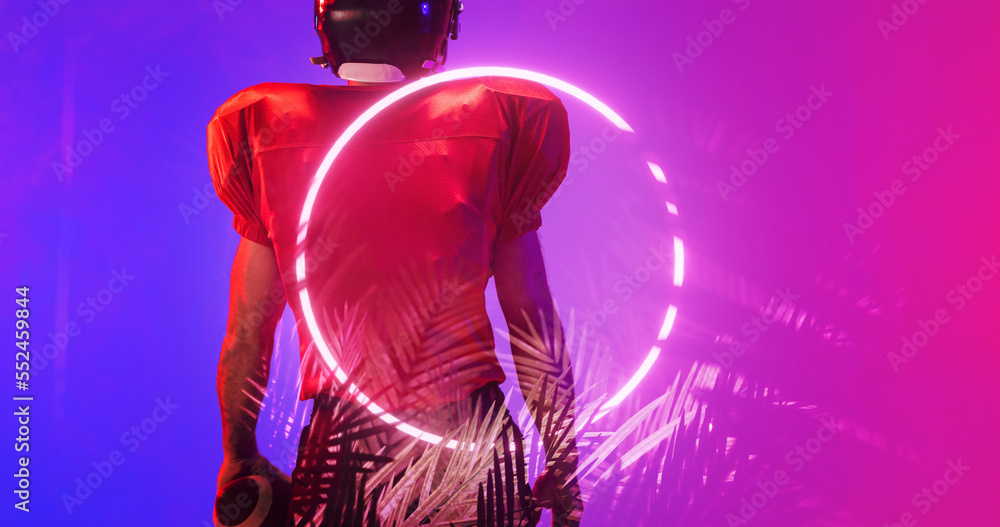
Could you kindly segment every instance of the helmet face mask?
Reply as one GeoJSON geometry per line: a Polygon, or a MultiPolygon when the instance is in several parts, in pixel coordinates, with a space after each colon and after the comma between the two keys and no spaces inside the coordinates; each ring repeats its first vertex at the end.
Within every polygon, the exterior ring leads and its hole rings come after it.
{"type": "Polygon", "coordinates": [[[313,59],[314,63],[328,65],[335,74],[342,65],[348,63],[387,64],[396,67],[409,79],[428,75],[446,60],[448,40],[458,38],[458,16],[463,9],[460,0],[314,0],[315,28],[321,42],[324,57],[313,59]]]}

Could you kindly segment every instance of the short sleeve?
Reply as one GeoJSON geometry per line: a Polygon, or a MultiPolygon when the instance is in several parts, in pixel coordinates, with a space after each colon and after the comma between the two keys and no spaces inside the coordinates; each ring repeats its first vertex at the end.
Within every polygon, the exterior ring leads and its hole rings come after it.
{"type": "Polygon", "coordinates": [[[495,246],[499,246],[531,231],[537,230],[541,225],[540,211],[554,194],[565,177],[569,159],[569,129],[567,113],[560,100],[554,98],[533,109],[521,122],[512,135],[511,162],[500,183],[501,203],[501,216],[498,221],[495,246]]]}
{"type": "Polygon", "coordinates": [[[246,138],[248,134],[238,131],[244,127],[234,127],[225,120],[224,116],[216,115],[208,125],[208,157],[209,167],[215,191],[220,198],[234,214],[234,229],[242,236],[261,245],[274,246],[268,237],[267,230],[258,212],[258,202],[252,180],[251,160],[252,155],[246,138]]]}

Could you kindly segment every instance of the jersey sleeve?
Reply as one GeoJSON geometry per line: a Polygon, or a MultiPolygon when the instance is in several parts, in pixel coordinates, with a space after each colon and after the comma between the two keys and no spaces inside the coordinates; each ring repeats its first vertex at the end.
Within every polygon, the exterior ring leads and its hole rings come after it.
{"type": "Polygon", "coordinates": [[[233,227],[240,235],[261,245],[273,247],[265,226],[258,213],[259,193],[254,187],[252,177],[252,154],[250,150],[245,127],[232,125],[223,115],[216,115],[208,125],[208,159],[211,176],[216,193],[234,214],[233,227]]]}
{"type": "Polygon", "coordinates": [[[566,110],[559,99],[554,98],[537,107],[522,120],[512,137],[511,163],[505,177],[501,182],[501,217],[497,224],[496,247],[530,232],[537,230],[541,225],[540,211],[553,195],[566,176],[569,158],[569,128],[566,110]]]}

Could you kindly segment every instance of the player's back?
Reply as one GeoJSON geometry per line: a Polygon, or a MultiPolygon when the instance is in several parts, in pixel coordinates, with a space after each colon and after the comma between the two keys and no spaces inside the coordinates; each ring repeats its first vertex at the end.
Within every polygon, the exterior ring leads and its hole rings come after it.
{"type": "Polygon", "coordinates": [[[365,393],[386,392],[379,400],[385,408],[423,406],[461,398],[484,383],[505,378],[493,353],[493,337],[482,294],[491,273],[492,248],[538,226],[538,211],[565,175],[565,113],[557,99],[543,86],[513,79],[487,78],[452,82],[405,98],[365,125],[345,149],[324,180],[312,210],[307,239],[299,244],[299,224],[307,193],[317,169],[336,139],[354,119],[395,87],[348,87],[266,83],[238,93],[219,109],[210,127],[210,156],[218,193],[236,214],[235,226],[242,235],[275,248],[290,304],[299,322],[303,356],[303,398],[328,388],[328,374],[311,347],[295,275],[295,260],[304,252],[308,293],[322,337],[356,382],[369,386],[365,393]]]}

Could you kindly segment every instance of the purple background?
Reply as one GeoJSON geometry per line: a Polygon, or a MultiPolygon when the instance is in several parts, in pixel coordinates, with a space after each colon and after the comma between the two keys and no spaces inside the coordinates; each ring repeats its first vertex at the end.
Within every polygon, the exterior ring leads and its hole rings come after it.
{"type": "MultiPolygon", "coordinates": [[[[622,387],[653,345],[667,303],[679,306],[677,321],[657,363],[613,423],[664,393],[678,373],[698,362],[725,366],[730,343],[750,340],[743,328],[784,290],[798,297],[791,318],[773,323],[726,371],[751,379],[812,412],[805,428],[746,414],[759,439],[742,453],[766,461],[764,444],[779,453],[759,469],[766,477],[783,464],[783,453],[809,441],[823,414],[837,417],[843,431],[791,480],[788,499],[771,501],[751,525],[884,525],[911,513],[918,525],[994,525],[996,397],[1000,279],[960,302],[953,289],[974,280],[982,261],[1000,253],[1000,133],[1000,42],[994,37],[1000,10],[993,2],[776,2],[716,0],[692,5],[594,0],[479,2],[469,0],[448,66],[507,65],[549,73],[586,89],[615,108],[637,131],[635,139],[612,143],[546,210],[541,235],[559,307],[598,324],[599,354],[611,365],[596,372],[587,398],[622,387]],[[644,265],[649,250],[676,236],[684,239],[687,259],[684,288],[672,288],[670,272],[656,273],[626,301],[617,281],[644,265]],[[896,373],[888,357],[941,309],[948,320],[896,373]],[[959,459],[971,468],[924,513],[911,499],[959,459]],[[863,233],[849,236],[844,224],[858,222],[858,208],[870,209],[897,179],[906,187],[863,233]],[[959,136],[915,182],[904,164],[934,144],[941,128],[959,136]],[[719,186],[770,139],[777,148],[734,192],[720,192],[719,186]],[[882,25],[902,6],[919,8],[887,35],[882,25]],[[819,109],[799,110],[816,87],[832,93],[819,109]],[[789,138],[779,121],[798,110],[807,117],[789,138]],[[669,177],[666,188],[650,179],[645,161],[660,163],[669,177]],[[731,11],[718,36],[705,32],[726,8],[731,11]],[[594,312],[608,299],[621,308],[604,319],[594,312]],[[679,205],[677,222],[663,214],[663,198],[679,205]],[[807,521],[792,514],[819,507],[807,521]]],[[[1,12],[0,160],[4,205],[0,210],[2,324],[13,330],[15,287],[29,285],[33,350],[31,437],[31,514],[14,511],[11,493],[0,506],[4,525],[201,525],[209,518],[221,451],[215,373],[226,321],[229,270],[238,240],[229,210],[210,193],[204,130],[215,108],[241,88],[267,81],[338,83],[329,73],[307,63],[319,50],[306,1],[279,6],[259,0],[103,4],[6,2],[1,12]],[[117,449],[125,459],[70,515],[62,500],[117,449]],[[106,120],[113,126],[71,172],[58,176],[53,166],[106,120]],[[87,312],[86,302],[107,287],[117,271],[135,277],[99,311],[87,312]],[[126,115],[117,99],[143,82],[149,68],[165,74],[126,115]],[[131,433],[167,398],[179,407],[140,442],[131,433]],[[59,339],[73,322],[80,333],[59,339]],[[45,23],[26,29],[23,17],[45,23]],[[37,358],[49,342],[51,359],[37,358]]],[[[285,314],[267,413],[278,421],[260,426],[262,449],[279,463],[307,408],[293,403],[296,355],[290,312],[285,314]]],[[[604,122],[568,97],[576,154],[600,135],[604,122]]],[[[2,474],[15,471],[13,402],[7,399],[0,420],[2,474]]],[[[753,492],[753,475],[750,490],[723,489],[727,503],[714,519],[678,519],[677,525],[722,525],[753,492]]],[[[668,525],[654,505],[613,513],[622,524],[668,525]]],[[[2,396],[16,393],[7,372],[2,396]]],[[[577,354],[578,378],[589,359],[577,354]]],[[[600,525],[597,508],[584,525],[600,525]]],[[[15,479],[5,475],[0,489],[11,489],[15,479]]]]}

